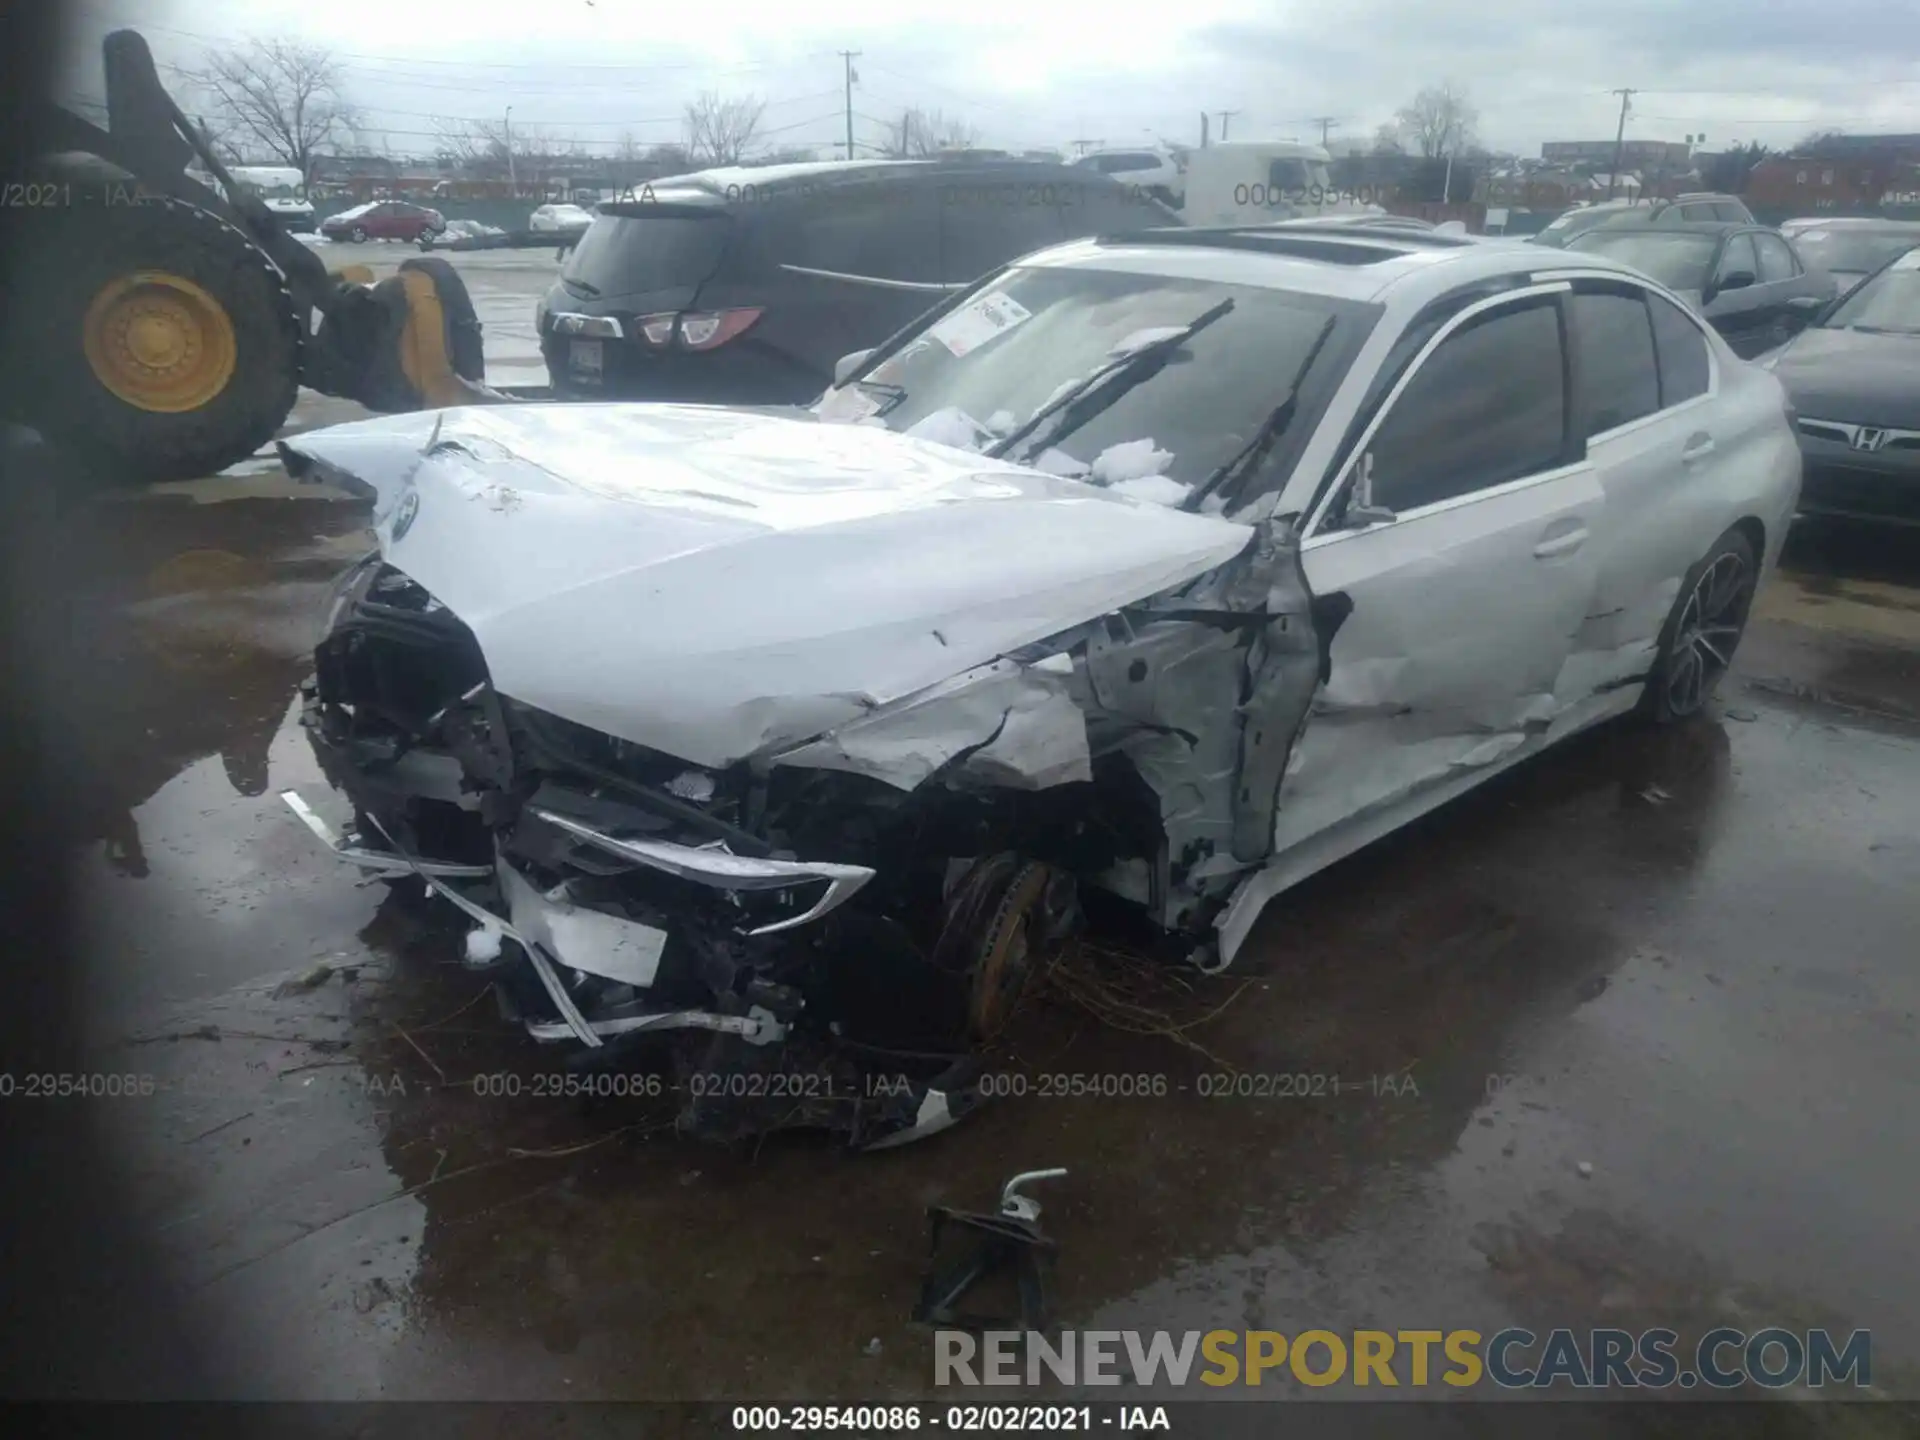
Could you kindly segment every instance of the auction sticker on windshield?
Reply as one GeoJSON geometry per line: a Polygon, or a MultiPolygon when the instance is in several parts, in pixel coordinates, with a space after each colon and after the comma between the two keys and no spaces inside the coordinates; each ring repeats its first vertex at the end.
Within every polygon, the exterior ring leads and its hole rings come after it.
{"type": "Polygon", "coordinates": [[[1005,293],[994,291],[976,298],[939,321],[927,333],[956,357],[962,357],[1031,317],[1031,312],[1005,293]]]}

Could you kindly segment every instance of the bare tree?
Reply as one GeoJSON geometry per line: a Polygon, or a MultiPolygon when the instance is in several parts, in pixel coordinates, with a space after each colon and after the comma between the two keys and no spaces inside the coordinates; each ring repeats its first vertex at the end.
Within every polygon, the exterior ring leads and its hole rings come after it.
{"type": "Polygon", "coordinates": [[[928,158],[948,148],[969,148],[977,143],[978,131],[957,118],[945,116],[940,110],[927,111],[910,107],[888,126],[883,152],[891,158],[928,158]]]}
{"type": "Polygon", "coordinates": [[[764,109],[764,102],[755,97],[723,99],[715,92],[706,92],[685,107],[686,147],[692,160],[703,165],[732,165],[741,160],[757,132],[764,109]]]}
{"type": "Polygon", "coordinates": [[[260,149],[311,179],[315,155],[334,147],[352,131],[355,115],[343,94],[338,64],[329,51],[297,41],[257,40],[236,49],[208,52],[201,67],[186,72],[189,80],[205,92],[211,117],[233,149],[260,149]]]}
{"type": "Polygon", "coordinates": [[[1475,142],[1479,112],[1470,102],[1464,89],[1451,81],[1421,89],[1409,105],[1397,112],[1398,130],[1405,140],[1417,148],[1421,156],[1431,158],[1460,153],[1463,148],[1475,142]]]}
{"type": "Polygon", "coordinates": [[[1378,155],[1396,155],[1405,153],[1405,148],[1398,126],[1391,123],[1381,125],[1376,129],[1372,144],[1372,153],[1378,155]]]}

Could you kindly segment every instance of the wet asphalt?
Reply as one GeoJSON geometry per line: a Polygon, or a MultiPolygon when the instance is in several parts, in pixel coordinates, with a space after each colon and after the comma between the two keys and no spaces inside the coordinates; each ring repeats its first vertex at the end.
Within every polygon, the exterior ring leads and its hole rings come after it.
{"type": "MultiPolygon", "coordinates": [[[[787,1134],[738,1153],[675,1138],[660,1103],[543,1095],[560,1062],[506,1025],[458,958],[461,927],[447,908],[358,879],[319,851],[275,793],[328,794],[292,715],[328,579],[363,546],[364,510],[342,495],[288,483],[262,461],[210,480],[103,498],[60,521],[62,564],[75,590],[64,679],[89,782],[74,804],[73,856],[84,913],[90,1063],[154,1093],[81,1102],[112,1138],[127,1193],[222,1356],[211,1393],[250,1398],[871,1398],[931,1393],[931,1339],[906,1319],[918,1292],[930,1203],[984,1210],[1013,1171],[1063,1165],[1070,1175],[1041,1189],[1063,1324],[1080,1327],[1202,1329],[1620,1327],[1870,1328],[1877,1390],[1920,1400],[1920,569],[1920,538],[1823,525],[1798,532],[1710,717],[1663,733],[1615,726],[1562,746],[1274,902],[1234,973],[1175,981],[1118,955],[1083,954],[1026,1009],[992,1065],[1028,1086],[945,1136],[890,1154],[850,1158],[825,1140],[787,1134]],[[1309,1078],[1307,1097],[1204,1097],[1201,1087],[1228,1073],[1309,1078]],[[1096,1016],[1084,997],[1094,983],[1166,1019],[1138,1034],[1096,1016]],[[1159,1095],[1041,1096],[1076,1074],[1159,1095]]],[[[1911,1434],[1912,1413],[1782,1405],[1766,1433],[1911,1434]]],[[[351,408],[305,396],[294,425],[343,417],[351,408]]]]}

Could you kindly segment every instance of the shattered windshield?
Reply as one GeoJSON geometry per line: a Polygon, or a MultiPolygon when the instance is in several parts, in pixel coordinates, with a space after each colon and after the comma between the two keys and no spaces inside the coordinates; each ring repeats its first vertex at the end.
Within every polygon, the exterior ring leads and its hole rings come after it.
{"type": "MultiPolygon", "coordinates": [[[[1126,488],[1137,496],[1174,504],[1247,445],[1291,387],[1304,387],[1306,370],[1326,384],[1334,346],[1317,346],[1331,321],[1361,334],[1374,323],[1374,308],[1317,296],[1171,277],[1074,268],[1036,267],[1012,269],[995,284],[941,318],[858,381],[828,395],[819,410],[824,420],[883,424],[897,432],[984,452],[1094,375],[1176,334],[1213,310],[1222,313],[1144,368],[1142,376],[1095,413],[1027,460],[1039,469],[1126,488]]],[[[1311,417],[1295,417],[1296,432],[1311,431],[1311,417]]]]}

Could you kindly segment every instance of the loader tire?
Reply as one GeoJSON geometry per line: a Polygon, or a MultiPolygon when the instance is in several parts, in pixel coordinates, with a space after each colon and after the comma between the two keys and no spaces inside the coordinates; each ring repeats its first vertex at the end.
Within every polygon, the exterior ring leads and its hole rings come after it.
{"type": "Polygon", "coordinates": [[[5,337],[8,407],[67,448],[109,483],[141,484],[206,476],[250,455],[274,437],[297,397],[303,326],[281,272],[244,232],[214,214],[170,197],[152,197],[138,204],[92,208],[48,220],[22,259],[5,337]]]}

